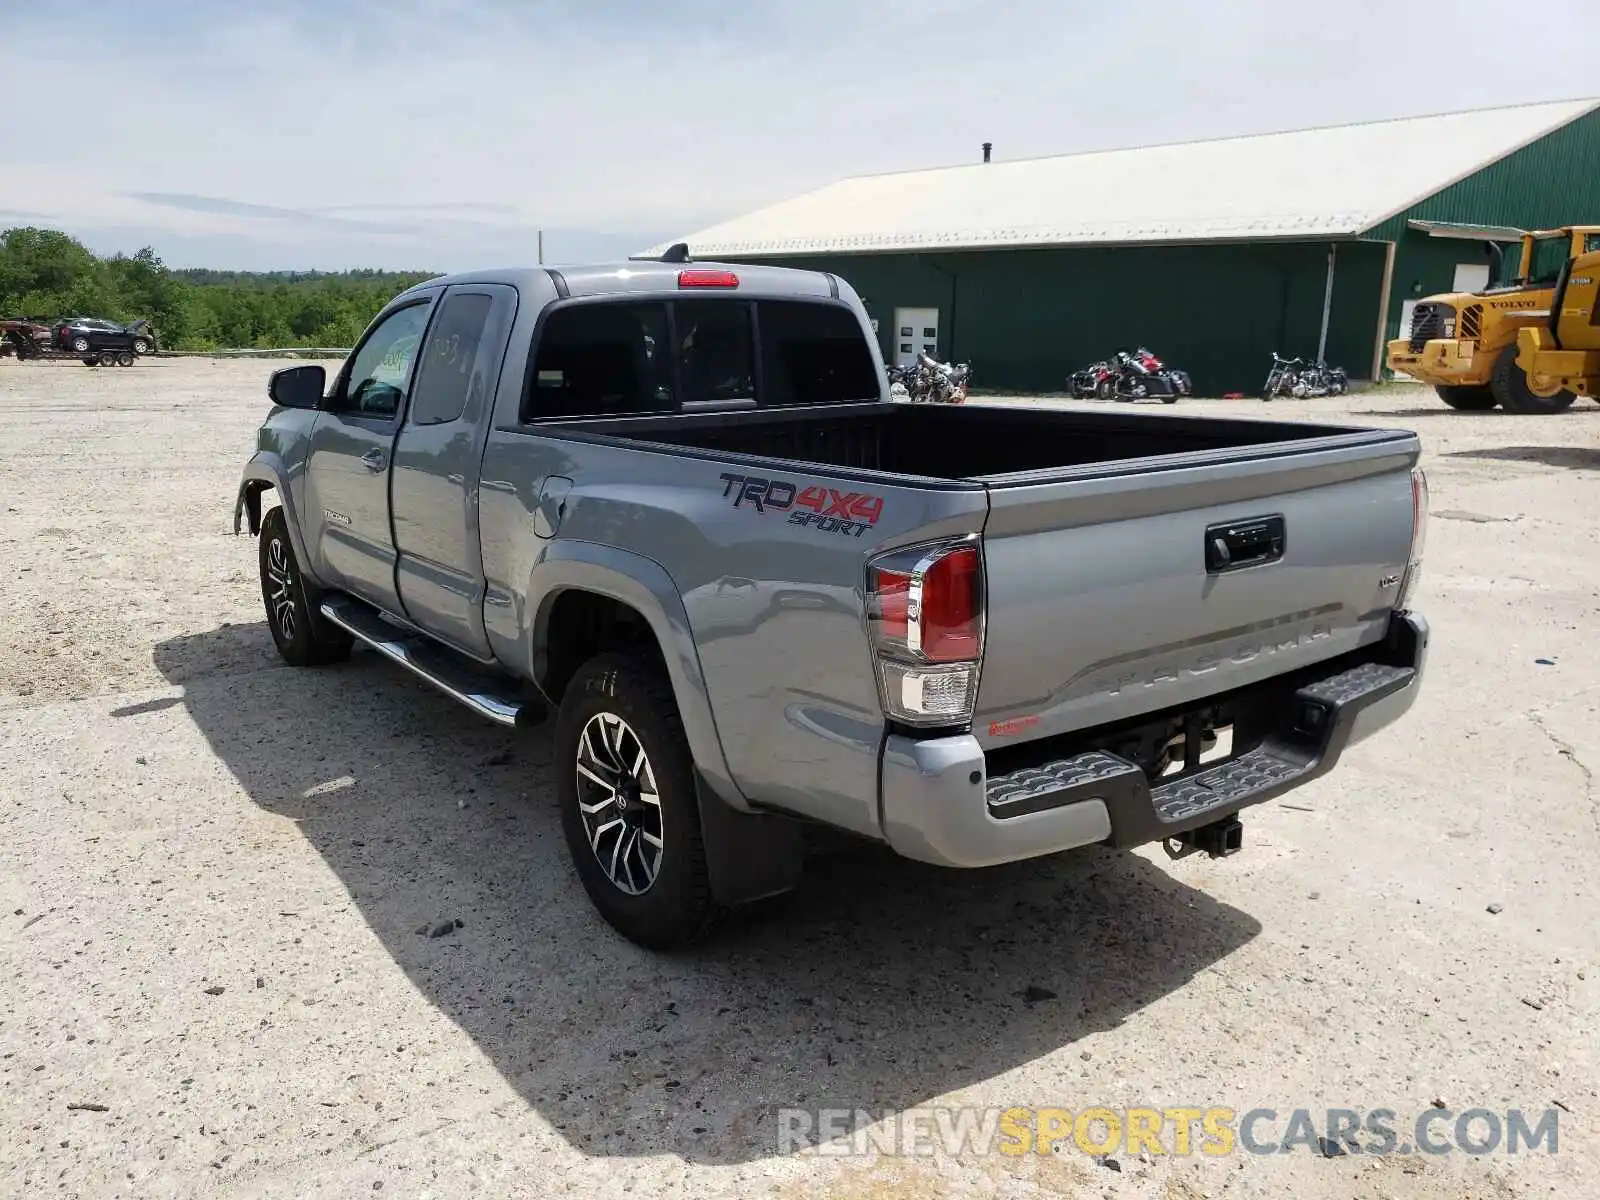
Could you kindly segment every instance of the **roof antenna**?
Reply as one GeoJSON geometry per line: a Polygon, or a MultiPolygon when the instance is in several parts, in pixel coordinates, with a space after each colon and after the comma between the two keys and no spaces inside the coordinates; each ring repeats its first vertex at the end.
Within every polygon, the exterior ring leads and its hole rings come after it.
{"type": "Polygon", "coordinates": [[[676,264],[690,261],[689,248],[687,243],[679,242],[671,245],[660,256],[652,256],[647,254],[629,255],[629,261],[653,261],[676,264]]]}

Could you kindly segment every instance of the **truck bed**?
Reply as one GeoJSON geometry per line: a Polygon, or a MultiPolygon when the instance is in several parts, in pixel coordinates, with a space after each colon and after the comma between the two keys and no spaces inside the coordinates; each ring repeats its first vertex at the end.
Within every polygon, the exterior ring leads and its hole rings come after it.
{"type": "Polygon", "coordinates": [[[931,480],[994,482],[1009,476],[1027,483],[1042,474],[1059,478],[1076,468],[1170,457],[1173,466],[1279,455],[1291,444],[1298,450],[1410,438],[1404,432],[1281,422],[1113,411],[1099,412],[1037,407],[953,406],[870,403],[797,409],[732,411],[578,421],[564,424],[564,430],[718,452],[810,463],[931,480]]]}
{"type": "MultiPolygon", "coordinates": [[[[1035,739],[1137,718],[1158,709],[1180,709],[1370,645],[1384,637],[1411,546],[1416,435],[1406,431],[1134,412],[1015,406],[872,404],[580,421],[557,427],[556,437],[596,438],[613,446],[680,448],[687,457],[720,460],[750,476],[803,479],[791,464],[812,464],[812,474],[833,470],[882,498],[885,513],[918,513],[942,531],[960,527],[955,498],[932,504],[929,491],[977,492],[989,607],[974,729],[985,747],[1007,743],[1016,727],[1035,739]]],[[[824,537],[803,525],[750,520],[737,528],[749,555],[782,548],[769,573],[799,587],[826,578],[833,587],[859,577],[864,558],[882,548],[879,540],[824,537]]],[[[670,469],[666,463],[638,462],[639,480],[670,469]]]]}

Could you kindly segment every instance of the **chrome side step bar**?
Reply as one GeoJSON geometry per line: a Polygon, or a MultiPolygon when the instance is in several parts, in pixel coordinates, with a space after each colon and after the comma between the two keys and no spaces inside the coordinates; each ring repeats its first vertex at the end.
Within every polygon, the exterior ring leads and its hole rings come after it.
{"type": "Polygon", "coordinates": [[[345,596],[324,600],[319,607],[321,615],[379,653],[402,666],[453,699],[483,716],[502,725],[515,727],[528,706],[525,701],[500,694],[494,689],[497,681],[451,658],[451,652],[419,635],[409,634],[386,621],[366,605],[345,596]]]}

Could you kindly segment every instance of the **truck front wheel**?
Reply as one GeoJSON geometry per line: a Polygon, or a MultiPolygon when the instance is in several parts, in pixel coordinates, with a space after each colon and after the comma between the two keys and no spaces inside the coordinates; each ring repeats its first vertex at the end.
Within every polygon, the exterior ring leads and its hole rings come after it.
{"type": "Polygon", "coordinates": [[[1517,347],[1513,345],[1504,349],[1495,362],[1490,385],[1494,396],[1506,411],[1521,414],[1546,415],[1564,411],[1576,400],[1575,392],[1560,391],[1550,396],[1539,396],[1529,388],[1525,372],[1516,363],[1517,347]]]}
{"type": "Polygon", "coordinates": [[[1460,411],[1488,411],[1495,408],[1498,402],[1490,388],[1486,386],[1446,385],[1436,385],[1435,392],[1445,404],[1460,411]]]}
{"type": "Polygon", "coordinates": [[[658,667],[642,656],[608,652],[581,666],[565,691],[556,724],[553,755],[563,830],[580,883],[603,918],[626,938],[648,949],[680,949],[708,935],[723,912],[712,897],[695,788],[693,762],[670,685],[658,667]]]}
{"type": "Polygon", "coordinates": [[[350,634],[326,621],[316,609],[319,593],[303,575],[296,559],[282,507],[276,507],[267,513],[261,524],[259,551],[260,578],[268,625],[279,654],[290,666],[310,666],[346,660],[350,654],[353,640],[350,634]]]}

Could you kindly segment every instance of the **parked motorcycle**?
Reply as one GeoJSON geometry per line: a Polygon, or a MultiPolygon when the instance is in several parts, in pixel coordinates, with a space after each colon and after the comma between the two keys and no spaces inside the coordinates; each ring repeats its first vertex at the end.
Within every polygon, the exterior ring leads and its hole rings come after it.
{"type": "MultiPolygon", "coordinates": [[[[1075,398],[1081,399],[1101,396],[1102,385],[1109,385],[1116,372],[1112,364],[1105,360],[1100,360],[1074,372],[1069,380],[1070,393],[1075,398]]],[[[1110,398],[1109,389],[1103,398],[1110,398]]]]}
{"type": "Polygon", "coordinates": [[[967,397],[971,375],[970,364],[941,363],[925,352],[920,352],[912,364],[889,368],[887,373],[892,395],[897,385],[903,388],[909,400],[915,402],[961,404],[967,397]]]}
{"type": "Polygon", "coordinates": [[[1147,348],[1141,346],[1132,351],[1118,351],[1110,360],[1099,362],[1074,373],[1070,382],[1075,396],[1094,396],[1100,399],[1128,402],[1155,397],[1169,404],[1192,393],[1192,382],[1187,372],[1168,367],[1147,348]]]}
{"type": "Polygon", "coordinates": [[[1273,363],[1263,389],[1262,399],[1267,402],[1278,396],[1288,396],[1299,399],[1343,394],[1349,390],[1347,372],[1341,367],[1331,367],[1322,362],[1308,364],[1301,358],[1285,359],[1273,351],[1273,363]]]}

